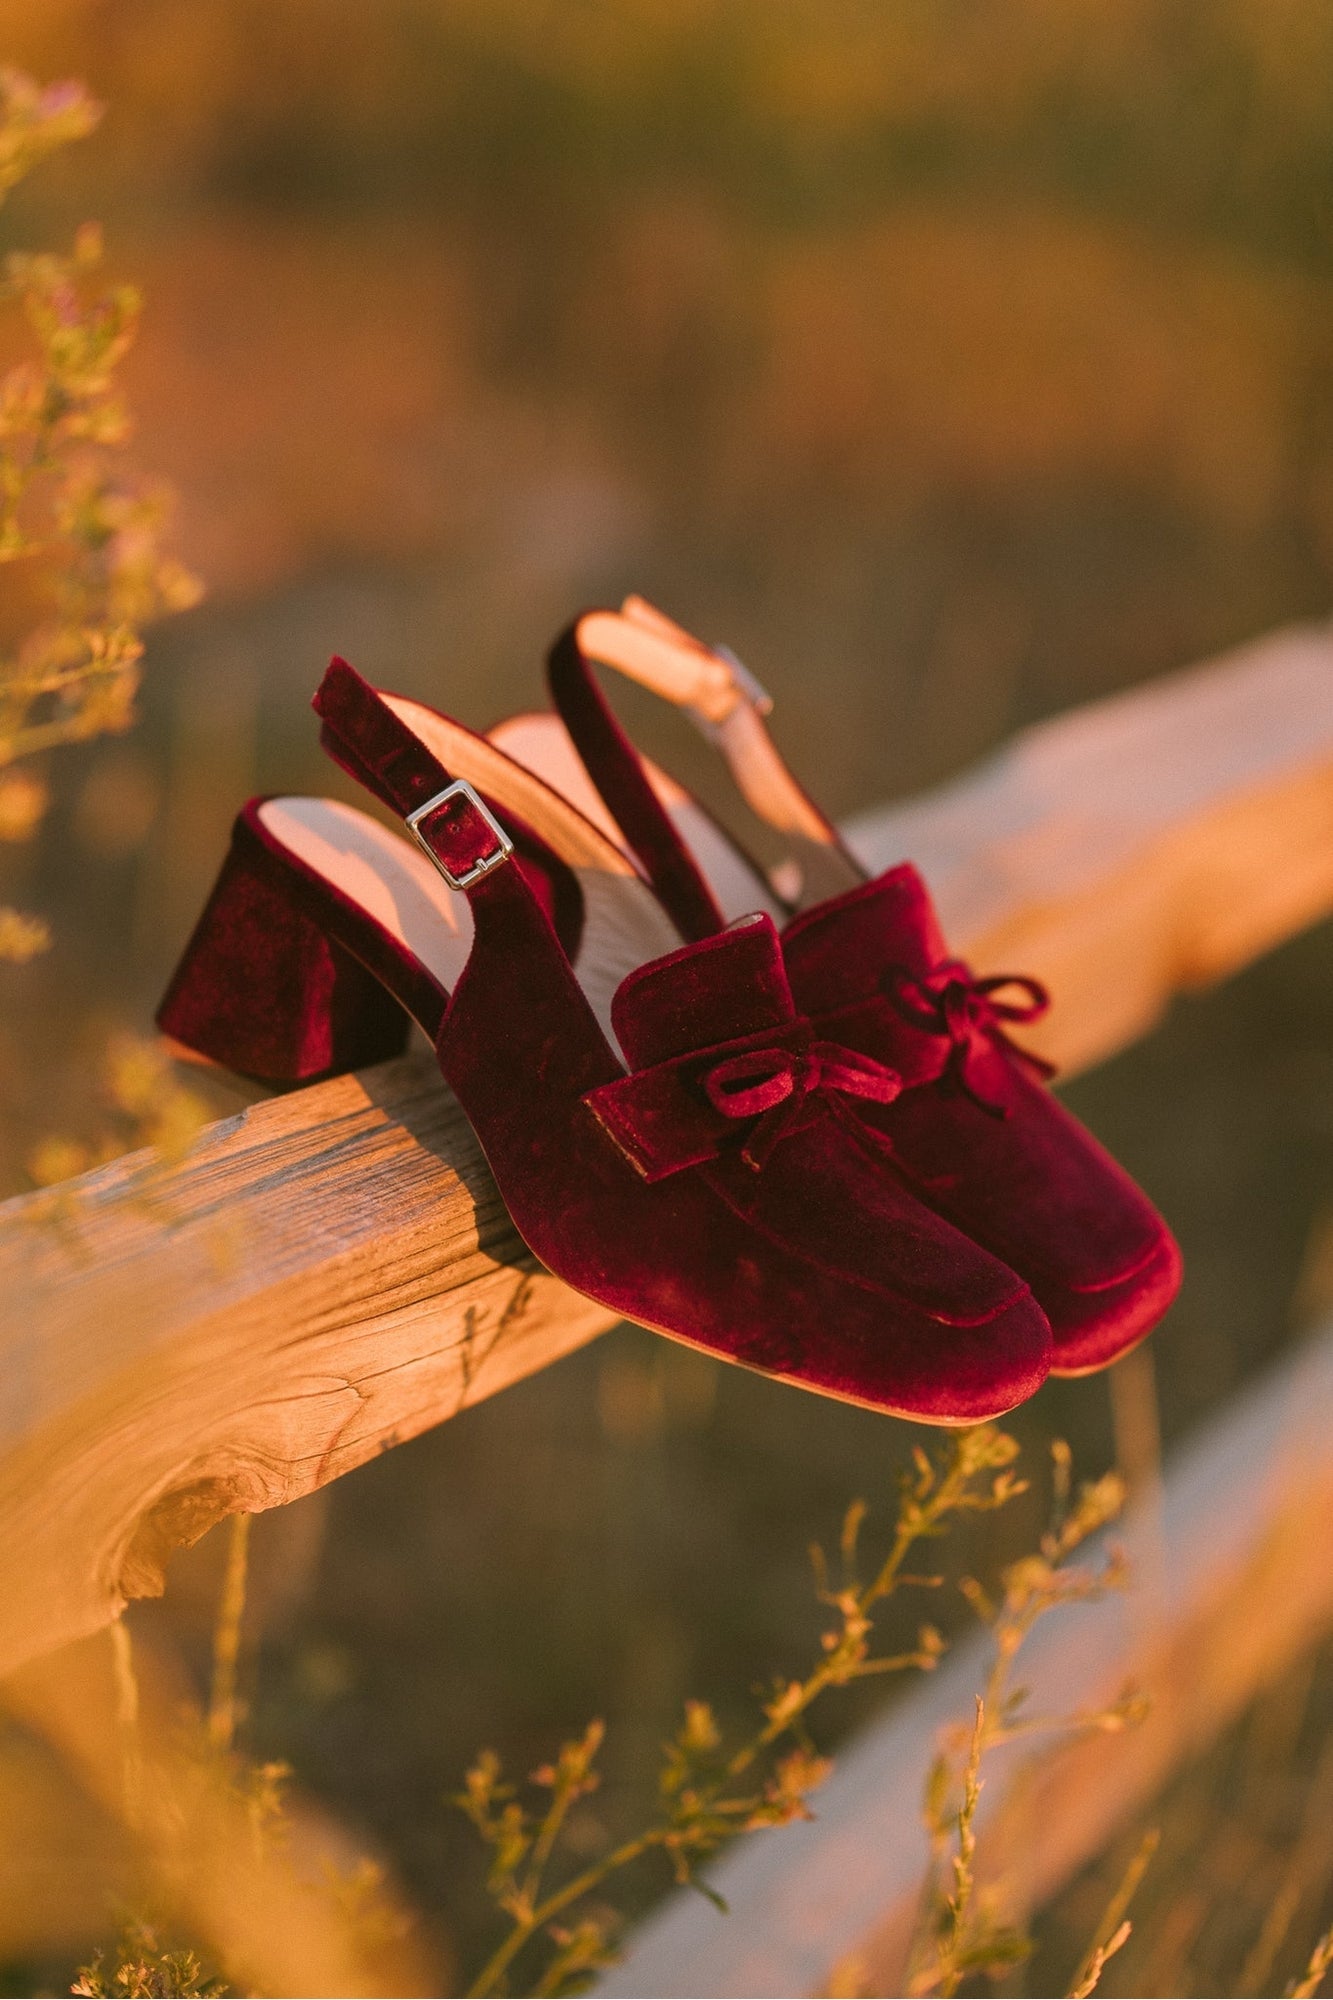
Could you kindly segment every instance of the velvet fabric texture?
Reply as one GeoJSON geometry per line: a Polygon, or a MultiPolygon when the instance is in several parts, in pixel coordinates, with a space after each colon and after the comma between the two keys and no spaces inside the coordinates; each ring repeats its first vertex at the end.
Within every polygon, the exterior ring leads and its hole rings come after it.
{"type": "Polygon", "coordinates": [[[239,813],[220,874],[156,1014],[159,1027],[178,1042],[239,1073],[279,1087],[313,1081],[399,1055],[406,1046],[410,1013],[433,1035],[443,1014],[445,995],[424,968],[404,960],[395,939],[353,901],[276,840],[260,816],[263,799],[254,799],[239,813]]]}
{"type": "Polygon", "coordinates": [[[1164,1222],[1136,1184],[1042,1083],[1044,1067],[1014,1047],[1005,1029],[1041,1008],[1041,994],[1029,981],[974,981],[965,966],[949,959],[925,883],[909,863],[791,920],[783,933],[784,955],[798,1004],[810,1014],[819,1031],[896,1068],[908,1086],[892,1104],[859,1104],[861,1118],[880,1138],[895,1169],[924,1200],[1025,1276],[1053,1325],[1053,1370],[1075,1375],[1107,1365],[1152,1328],[1175,1296],[1181,1277],[1180,1253],[1164,1222]]]}
{"type": "MultiPolygon", "coordinates": [[[[1030,1396],[1048,1371],[1049,1333],[1026,1285],[875,1168],[863,1135],[834,1110],[830,1091],[811,1091],[800,1116],[758,1169],[742,1157],[747,1120],[711,1156],[650,1179],[605,1116],[606,1096],[626,1081],[538,907],[503,870],[473,896],[478,936],[436,1044],[443,1072],[471,1117],[516,1225],[538,1257],[577,1288],[624,1315],[750,1367],[872,1407],[937,1423],[971,1422],[1030,1396]]],[[[765,1044],[795,1020],[776,935],[764,919],[760,938],[731,931],[631,976],[617,997],[616,1024],[639,1054],[716,1057],[742,1040],[765,1044]],[[687,1023],[689,1047],[654,1040],[653,1025],[665,1018],[687,1023]],[[761,945],[769,957],[761,981],[749,976],[761,945]]]]}
{"type": "MultiPolygon", "coordinates": [[[[881,1146],[884,1164],[931,1207],[1023,1275],[1049,1317],[1054,1343],[1053,1372],[1077,1375],[1105,1366],[1138,1342],[1159,1320],[1179,1289],[1182,1259],[1164,1222],[1136,1184],[1042,1084],[1048,1067],[1018,1050],[1006,1031],[1045,1010],[1046,995],[1022,975],[978,980],[948,952],[923,881],[908,863],[793,918],[782,935],[797,1004],[822,1039],[851,1048],[896,1071],[903,1088],[893,1099],[862,1097],[855,1108],[881,1146]]],[[[577,621],[558,637],[547,659],[551,697],[591,778],[665,907],[685,935],[698,939],[722,928],[716,902],[669,815],[650,787],[636,750],[616,721],[580,646],[577,621]]]]}
{"type": "Polygon", "coordinates": [[[781,1140],[815,1120],[814,1093],[830,1093],[829,1108],[836,1112],[848,1098],[890,1102],[902,1088],[895,1072],[870,1058],[817,1039],[810,1022],[796,1018],[772,923],[764,917],[642,968],[623,982],[613,1001],[613,1026],[632,1066],[630,1075],[589,1093],[586,1101],[637,1171],[650,1181],[714,1159],[739,1145],[744,1164],[760,1172],[781,1140]]]}
{"type": "Polygon", "coordinates": [[[694,941],[722,929],[724,918],[704,875],[650,785],[635,748],[614,715],[579,644],[577,620],[562,633],[548,653],[547,670],[552,699],[607,806],[648,879],[683,937],[694,941]]]}
{"type": "MultiPolygon", "coordinates": [[[[503,863],[467,889],[475,931],[466,966],[449,996],[354,901],[282,847],[251,808],[240,817],[229,861],[160,1012],[163,1027],[204,1054],[262,1075],[315,1075],[387,1054],[408,1010],[433,1034],[441,1069],[471,1119],[520,1234],[549,1269],[614,1311],[724,1357],[835,1396],[933,1423],[962,1423],[1001,1413],[1034,1392],[1048,1371],[1050,1331],[1026,1284],[878,1168],[873,1141],[844,1108],[860,1088],[892,1094],[898,1081],[880,1062],[827,1046],[797,1017],[776,932],[766,918],[685,948],[630,975],[615,998],[614,1017],[629,1069],[603,1035],[541,899],[517,863],[503,863]],[[623,1098],[673,1064],[677,1104],[710,1124],[700,1158],[684,1158],[677,1130],[666,1171],[651,1171],[652,1117],[623,1098]],[[607,1097],[621,1092],[619,1131],[607,1097]],[[761,1147],[749,1143],[769,1119],[761,1147]]],[[[411,810],[450,782],[423,746],[342,667],[320,693],[344,752],[363,754],[362,714],[370,712],[376,781],[399,811],[411,810]]],[[[465,813],[427,831],[456,869],[488,834],[465,813]]]]}

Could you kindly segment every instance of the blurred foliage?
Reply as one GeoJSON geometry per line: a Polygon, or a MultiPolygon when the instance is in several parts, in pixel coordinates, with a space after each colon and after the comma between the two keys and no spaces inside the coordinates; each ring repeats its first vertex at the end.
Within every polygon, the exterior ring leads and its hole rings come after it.
{"type": "MultiPolygon", "coordinates": [[[[1112,1545],[1089,1564],[1071,1560],[1090,1539],[1119,1517],[1125,1501],[1124,1483],[1113,1473],[1072,1490],[1072,1455],[1063,1439],[1051,1446],[1054,1471],[1051,1518],[1035,1549],[1002,1569],[995,1599],[976,1578],[962,1577],[959,1588],[990,1630],[993,1658],[984,1688],[976,1696],[974,1722],[940,1750],[927,1776],[923,1814],[931,1848],[926,1891],[909,1961],[907,1991],[913,1995],[940,1995],[952,2000],[964,1982],[979,1975],[998,1976],[1029,1959],[1034,1945],[1007,1905],[1003,1881],[977,1881],[975,1823],[987,1754],[1008,1741],[1056,1732],[1119,1732],[1143,1719],[1148,1704],[1131,1688],[1097,1712],[1035,1716],[1028,1711],[1028,1691],[1014,1682],[1014,1668],[1036,1624],[1063,1605],[1094,1602],[1129,1585],[1129,1575],[1122,1554],[1112,1545]]],[[[1093,1991],[1111,1949],[1112,1926],[1085,1956],[1073,1983],[1085,1995],[1093,1991]]]]}
{"type": "Polygon", "coordinates": [[[0,91],[3,95],[3,110],[0,114],[0,199],[48,155],[72,141],[86,136],[94,129],[102,112],[78,81],[41,86],[18,70],[8,69],[0,73],[0,91]]]}
{"type": "MultiPolygon", "coordinates": [[[[99,146],[103,188],[156,234],[210,216],[212,242],[178,243],[228,324],[242,318],[271,345],[270,388],[251,378],[220,415],[257,422],[289,462],[282,498],[309,513],[304,554],[329,547],[417,554],[451,531],[493,453],[509,493],[551,449],[550,407],[597,449],[654,486],[679,484],[668,512],[735,535],[746,511],[770,538],[813,509],[865,510],[887,527],[906,510],[1091,477],[1248,531],[1268,523],[1333,546],[1333,394],[1328,357],[1333,246],[1333,24],[1321,0],[965,0],[922,0],[889,9],[866,0],[573,0],[554,9],[531,0],[191,0],[164,15],[160,0],[122,0],[114,20],[93,0],[37,10],[6,0],[10,44],[47,69],[76,61],[117,107],[99,146]],[[283,412],[298,352],[313,379],[298,422],[339,405],[342,481],[314,477],[315,449],[283,412]],[[543,411],[468,406],[464,383],[542,397],[543,411]],[[396,482],[363,464],[387,439],[396,456],[396,482]],[[262,215],[275,233],[238,243],[235,222],[262,215]],[[338,256],[337,232],[355,232],[356,255],[338,256]],[[405,423],[422,431],[410,453],[397,442],[405,423]]],[[[1005,647],[1015,614],[1003,601],[972,648],[1005,647]]],[[[251,576],[272,571],[257,527],[246,558],[251,576]]],[[[282,517],[262,527],[289,543],[300,525],[282,517]]]]}
{"type": "MultiPolygon", "coordinates": [[[[134,338],[141,302],[134,288],[122,284],[96,294],[90,284],[103,255],[101,230],[87,223],[78,230],[71,254],[10,252],[5,259],[0,301],[22,316],[37,352],[0,376],[0,563],[27,565],[26,583],[52,598],[51,614],[27,632],[13,657],[0,662],[0,763],[129,726],[142,651],[139,629],[153,618],[198,601],[197,581],[158,547],[166,496],[128,485],[119,461],[131,424],[114,376],[134,338]]],[[[102,112],[77,82],[41,88],[19,70],[0,70],[0,196],[48,154],[92,131],[102,112]]]]}
{"type": "Polygon", "coordinates": [[[162,1043],[123,1032],[111,1035],[104,1056],[99,1093],[104,1109],[113,1114],[94,1139],[82,1139],[51,1132],[34,1147],[27,1161],[27,1174],[36,1186],[51,1187],[136,1148],[147,1147],[156,1152],[162,1170],[179,1162],[208,1118],[207,1101],[182,1081],[162,1043]]]}
{"type": "MultiPolygon", "coordinates": [[[[68,1646],[6,1680],[0,1692],[0,1799],[6,1824],[21,1833],[47,1890],[37,1922],[8,1885],[0,1891],[0,1939],[34,1934],[56,1963],[26,1991],[58,1990],[108,2000],[310,1992],[387,1996],[435,1992],[444,1968],[437,1955],[428,1973],[414,1919],[381,1863],[364,1854],[345,1831],[292,1788],[289,1766],[248,1756],[236,1741],[235,1648],[244,1606],[248,1517],[234,1517],[212,1648],[212,1702],[205,1708],[174,1650],[132,1637],[125,1619],[91,1640],[68,1646]],[[58,1940],[104,1934],[114,1921],[113,1942],[95,1947],[73,1977],[58,1970],[58,1940]],[[22,1775],[35,1764],[46,1771],[46,1805],[22,1775]],[[79,1837],[91,1825],[101,1835],[90,1855],[79,1837]]],[[[15,1991],[14,1968],[0,1960],[0,1990],[15,1991]]]]}
{"type": "Polygon", "coordinates": [[[80,1968],[69,1991],[88,2000],[159,2000],[159,1996],[180,1996],[180,2000],[219,2000],[230,1991],[226,1985],[210,1977],[193,1949],[165,1946],[158,1931],[144,1921],[128,1920],[113,1949],[97,1951],[89,1965],[80,1968]]]}
{"type": "Polygon", "coordinates": [[[95,83],[125,109],[115,156],[121,174],[146,186],[170,171],[178,188],[361,202],[391,194],[443,205],[492,202],[514,188],[540,188],[548,205],[575,189],[593,206],[616,203],[628,186],[701,183],[781,224],[848,218],[908,189],[1004,184],[1055,193],[1111,214],[1148,206],[1164,232],[1218,230],[1261,250],[1327,268],[1333,248],[1326,192],[1333,161],[1333,22],[1318,0],[923,0],[890,8],[865,0],[579,0],[553,8],[537,0],[385,0],[373,10],[335,0],[134,0],[107,35],[97,0],[71,0],[36,11],[7,0],[9,42],[46,71],[96,56],[95,83]]]}
{"type": "MultiPolygon", "coordinates": [[[[1320,1959],[1311,1942],[1333,1922],[1333,1851],[1327,1834],[1333,1795],[1333,1647],[1326,1638],[1319,1650],[1292,1663],[1227,1731],[1177,1773],[1151,1808],[1155,1851],[1135,1896],[1133,1934],[1104,1973],[1101,1990],[1120,2000],[1151,1993],[1252,1996],[1318,1992],[1327,1964],[1309,1989],[1303,1983],[1320,1959]]],[[[1023,1977],[1028,1991],[1057,1991],[1069,1958],[1144,1845],[1143,1828],[1133,1824],[1062,1890],[1037,1923],[1037,1955],[1023,1977]]]]}
{"type": "MultiPolygon", "coordinates": [[[[113,374],[133,340],[139,308],[138,293],[124,285],[96,294],[90,282],[104,252],[99,227],[84,223],[69,254],[9,252],[2,265],[0,304],[24,322],[37,354],[0,373],[0,563],[18,586],[7,593],[26,628],[8,657],[0,650],[0,764],[129,726],[137,685],[143,623],[197,601],[199,585],[158,546],[167,495],[127,483],[119,458],[131,426],[113,374]]],[[[41,87],[19,69],[0,68],[0,202],[38,163],[95,128],[102,111],[77,81],[41,87]]],[[[35,833],[48,799],[42,780],[8,772],[0,780],[0,839],[20,842],[35,833]]],[[[50,947],[48,922],[0,903],[0,962],[22,965],[50,947]]]]}

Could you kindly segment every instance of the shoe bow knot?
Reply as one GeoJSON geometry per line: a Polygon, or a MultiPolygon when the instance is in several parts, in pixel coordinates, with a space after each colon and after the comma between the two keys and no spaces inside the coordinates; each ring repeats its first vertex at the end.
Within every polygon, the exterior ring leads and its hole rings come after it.
{"type": "Polygon", "coordinates": [[[945,960],[922,975],[900,966],[890,969],[885,982],[888,996],[903,1017],[913,1025],[949,1040],[950,1050],[941,1075],[990,1116],[1004,1118],[1008,1107],[989,1098],[977,1088],[968,1071],[982,1038],[998,1042],[1046,1078],[1055,1073],[1055,1066],[1015,1043],[1005,1031],[1005,1023],[1026,1023],[1041,1018],[1050,1006],[1049,994],[1040,982],[1027,976],[1005,974],[976,979],[963,961],[945,960]],[[997,995],[1012,989],[1026,997],[1002,1000],[997,995]]]}
{"type": "Polygon", "coordinates": [[[814,1093],[828,1093],[829,1108],[845,1116],[850,1098],[892,1103],[903,1087],[899,1072],[873,1058],[837,1044],[815,1039],[809,1020],[799,1019],[733,1042],[702,1048],[647,1066],[585,1093],[584,1101],[625,1156],[650,1181],[714,1159],[734,1147],[739,1123],[754,1121],[741,1150],[745,1163],[758,1173],[782,1139],[799,1130],[814,1093]]]}
{"type": "Polygon", "coordinates": [[[892,1102],[903,1089],[899,1074],[871,1057],[830,1042],[817,1041],[800,1050],[778,1047],[757,1048],[725,1059],[707,1070],[702,1079],[705,1094],[714,1108],[729,1120],[758,1119],[741,1153],[748,1166],[760,1170],[813,1090],[824,1089],[884,1104],[892,1102]]]}

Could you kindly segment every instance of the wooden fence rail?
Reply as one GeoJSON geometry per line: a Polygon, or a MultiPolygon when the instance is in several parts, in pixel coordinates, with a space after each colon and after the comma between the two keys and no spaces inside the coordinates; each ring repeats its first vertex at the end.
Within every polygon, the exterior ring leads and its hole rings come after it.
{"type": "MultiPolygon", "coordinates": [[[[163,1556],[229,1512],[281,1505],[568,1353],[606,1327],[608,1316],[535,1268],[513,1232],[467,1125],[424,1055],[261,1103],[208,1129],[180,1164],[135,1154],[65,1187],[0,1206],[0,1672],[112,1620],[127,1598],[159,1589],[163,1556]]],[[[1041,1046],[1068,1068],[1096,1059],[1141,1034],[1178,988],[1221,975],[1333,908],[1333,631],[1294,628],[1230,657],[1028,731],[978,772],[925,799],[858,821],[852,841],[874,865],[912,853],[936,888],[953,940],[983,969],[1024,969],[1051,983],[1059,1003],[1041,1046]]]]}

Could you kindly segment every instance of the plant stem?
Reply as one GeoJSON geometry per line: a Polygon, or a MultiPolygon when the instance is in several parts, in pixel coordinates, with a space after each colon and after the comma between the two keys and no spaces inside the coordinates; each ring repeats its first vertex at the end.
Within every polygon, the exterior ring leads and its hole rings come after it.
{"type": "Polygon", "coordinates": [[[1313,2000],[1333,1960],[1333,1929],[1329,1929],[1318,1941],[1313,1950],[1302,1978],[1289,1989],[1294,2000],[1313,2000]]]}
{"type": "MultiPolygon", "coordinates": [[[[853,1615],[864,1617],[873,1605],[892,1594],[911,1548],[954,1507],[968,1479],[957,1462],[941,1482],[937,1492],[908,1523],[899,1519],[891,1549],[873,1580],[853,1593],[853,1615]]],[[[836,1652],[820,1663],[802,1685],[799,1703],[771,1720],[730,1758],[724,1772],[728,1779],[741,1775],[764,1749],[768,1748],[800,1718],[824,1690],[846,1674],[846,1668],[836,1652]]],[[[910,1656],[903,1656],[903,1665],[909,1664],[910,1656]]]]}
{"type": "Polygon", "coordinates": [[[549,1896],[526,1917],[516,1920],[514,1928],[493,1955],[468,1991],[467,2000],[481,2000],[494,1993],[498,1981],[527,1942],[555,1916],[600,1885],[603,1881],[653,1848],[664,1844],[670,1831],[665,1827],[656,1827],[626,1842],[549,1896]]]}
{"type": "Polygon", "coordinates": [[[1095,1976],[1110,1955],[1111,1942],[1120,1930],[1130,1903],[1157,1849],[1161,1832],[1154,1827],[1145,1834],[1129,1864],[1094,1933],[1092,1941],[1071,1983],[1071,1996],[1085,1996],[1095,1989],[1095,1976]]]}
{"type": "Polygon", "coordinates": [[[116,1699],[116,1717],[122,1745],[122,1782],[125,1820],[130,1827],[138,1826],[142,1813],[143,1785],[142,1748],[139,1725],[139,1686],[134,1664],[130,1635],[123,1613],[109,1628],[116,1699]]]}
{"type": "Polygon", "coordinates": [[[252,1516],[241,1512],[231,1518],[226,1566],[214,1635],[212,1684],[208,1720],[208,1740],[215,1749],[226,1753],[233,1747],[237,1718],[237,1670],[248,1577],[248,1546],[252,1516]]]}

